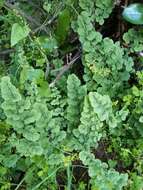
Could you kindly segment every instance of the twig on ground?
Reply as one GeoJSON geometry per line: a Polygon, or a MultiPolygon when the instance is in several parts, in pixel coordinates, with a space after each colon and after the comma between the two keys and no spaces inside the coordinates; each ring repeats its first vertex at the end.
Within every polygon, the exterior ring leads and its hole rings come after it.
{"type": "Polygon", "coordinates": [[[78,52],[69,63],[63,66],[60,70],[60,72],[59,72],[54,80],[50,85],[50,87],[54,86],[60,79],[64,74],[64,73],[68,71],[73,64],[81,57],[80,52],[78,52]]]}
{"type": "Polygon", "coordinates": [[[49,21],[48,18],[43,22],[44,23],[40,25],[42,26],[40,26],[34,30],[34,33],[36,33],[44,27],[45,27],[52,24],[58,16],[60,13],[62,9],[62,5],[60,4],[56,11],[55,12],[55,13],[49,21]]]}
{"type": "Polygon", "coordinates": [[[12,53],[16,50],[14,49],[8,49],[4,50],[0,52],[0,56],[3,55],[1,56],[6,55],[12,53]]]}

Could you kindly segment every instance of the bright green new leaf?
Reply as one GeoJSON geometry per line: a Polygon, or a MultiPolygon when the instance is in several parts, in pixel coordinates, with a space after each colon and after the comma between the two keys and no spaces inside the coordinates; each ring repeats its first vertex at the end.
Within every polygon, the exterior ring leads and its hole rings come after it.
{"type": "Polygon", "coordinates": [[[48,13],[49,13],[52,7],[52,4],[47,2],[46,1],[43,5],[43,9],[48,13]]]}
{"type": "Polygon", "coordinates": [[[2,78],[1,81],[0,87],[1,87],[2,98],[7,101],[12,100],[12,102],[17,102],[21,100],[21,95],[19,93],[18,89],[16,87],[12,85],[9,77],[7,76],[6,76],[2,78]]]}
{"type": "Polygon", "coordinates": [[[21,73],[20,78],[20,82],[22,85],[27,81],[33,82],[37,84],[38,82],[39,84],[41,80],[42,82],[44,77],[44,72],[42,70],[38,69],[33,69],[35,68],[28,66],[30,65],[25,65],[22,70],[21,73]]]}
{"type": "Polygon", "coordinates": [[[3,6],[4,2],[4,0],[0,0],[0,8],[3,6]]]}
{"type": "Polygon", "coordinates": [[[35,142],[38,141],[39,137],[40,139],[40,134],[36,132],[37,131],[33,128],[29,129],[28,129],[24,131],[23,135],[27,140],[35,142]]]}
{"type": "Polygon", "coordinates": [[[35,68],[28,66],[30,65],[25,65],[23,68],[22,72],[21,70],[20,79],[21,87],[23,88],[25,83],[28,81],[33,82],[38,85],[38,90],[39,94],[43,97],[48,97],[50,93],[50,89],[47,81],[45,81],[44,76],[44,72],[42,70],[38,69],[33,69],[35,68]]]}
{"type": "Polygon", "coordinates": [[[14,154],[11,154],[13,155],[9,155],[6,159],[5,157],[4,164],[5,166],[10,167],[14,167],[19,158],[18,155],[14,154]]]}
{"type": "Polygon", "coordinates": [[[139,119],[139,122],[142,123],[143,123],[143,117],[142,115],[139,119]]]}
{"type": "Polygon", "coordinates": [[[23,25],[23,26],[18,23],[14,23],[12,27],[11,36],[11,46],[13,46],[17,44],[18,42],[27,37],[30,31],[29,27],[27,25],[23,25]]]}
{"type": "Polygon", "coordinates": [[[102,96],[101,94],[94,92],[90,92],[89,94],[89,98],[91,105],[92,106],[94,111],[98,116],[101,121],[108,120],[112,112],[112,103],[109,96],[107,95],[102,96]]]}
{"type": "Polygon", "coordinates": [[[38,41],[41,46],[46,52],[46,53],[50,53],[54,50],[58,48],[56,39],[52,37],[49,37],[49,38],[45,36],[41,36],[37,38],[38,41]]]}
{"type": "Polygon", "coordinates": [[[132,185],[130,189],[133,190],[141,190],[143,187],[143,178],[142,177],[137,175],[136,173],[132,173],[132,185]]]}
{"type": "Polygon", "coordinates": [[[143,23],[143,4],[139,3],[135,3],[133,4],[132,4],[125,8],[123,12],[123,18],[127,21],[133,24],[142,25],[143,23]]]}
{"type": "Polygon", "coordinates": [[[42,98],[43,97],[49,97],[50,93],[50,90],[49,85],[47,81],[41,81],[39,84],[38,91],[42,98]]]}

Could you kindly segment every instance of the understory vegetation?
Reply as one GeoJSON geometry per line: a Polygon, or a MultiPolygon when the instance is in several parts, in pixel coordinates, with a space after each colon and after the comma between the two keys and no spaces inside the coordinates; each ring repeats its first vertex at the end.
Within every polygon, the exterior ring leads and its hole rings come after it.
{"type": "Polygon", "coordinates": [[[125,21],[122,16],[123,8],[129,4],[139,2],[131,0],[0,0],[0,190],[143,190],[143,51],[143,25],[134,25],[125,21]]]}

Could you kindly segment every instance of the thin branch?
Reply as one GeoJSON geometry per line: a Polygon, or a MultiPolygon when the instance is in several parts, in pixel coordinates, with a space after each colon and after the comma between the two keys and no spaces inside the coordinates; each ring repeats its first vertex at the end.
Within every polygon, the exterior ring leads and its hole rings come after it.
{"type": "MultiPolygon", "coordinates": [[[[26,14],[25,12],[18,7],[7,2],[4,3],[4,4],[6,8],[8,8],[13,11],[16,10],[21,16],[25,18],[32,23],[33,23],[38,27],[42,26],[41,25],[41,23],[40,23],[31,16],[26,14]]],[[[48,33],[48,32],[46,28],[46,26],[45,28],[43,25],[42,30],[44,30],[47,35],[48,33]]]]}
{"type": "Polygon", "coordinates": [[[25,176],[20,182],[15,189],[16,190],[18,190],[20,187],[20,185],[21,187],[25,179],[25,176]]]}
{"type": "Polygon", "coordinates": [[[31,189],[34,190],[39,189],[40,186],[44,183],[51,177],[56,174],[58,170],[62,168],[63,167],[59,167],[55,170],[49,175],[45,178],[38,184],[33,188],[31,189]]]}
{"type": "Polygon", "coordinates": [[[0,52],[0,56],[3,55],[1,56],[6,55],[12,53],[16,50],[14,49],[8,49],[4,50],[0,52]]]}
{"type": "MultiPolygon", "coordinates": [[[[46,16],[47,15],[45,11],[39,6],[40,5],[35,2],[34,4],[31,0],[30,1],[28,0],[25,1],[31,5],[31,6],[36,8],[37,10],[35,11],[41,11],[44,16],[46,16]]],[[[39,2],[40,2],[40,1],[39,0],[39,2]]]]}
{"type": "Polygon", "coordinates": [[[60,70],[60,72],[59,72],[54,80],[50,85],[50,87],[54,86],[60,79],[65,73],[66,72],[70,69],[73,64],[81,57],[80,52],[78,52],[70,62],[62,67],[60,70]]]}
{"type": "Polygon", "coordinates": [[[62,9],[62,5],[60,4],[58,8],[55,12],[55,13],[49,21],[48,18],[44,21],[42,25],[35,29],[34,33],[36,33],[44,27],[45,27],[52,24],[58,16],[62,9]]]}

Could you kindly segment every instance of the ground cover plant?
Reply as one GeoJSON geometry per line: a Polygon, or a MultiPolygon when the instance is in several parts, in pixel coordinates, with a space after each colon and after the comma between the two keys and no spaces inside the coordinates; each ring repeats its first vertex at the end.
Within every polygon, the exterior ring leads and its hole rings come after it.
{"type": "Polygon", "coordinates": [[[143,184],[143,62],[143,50],[142,5],[140,1],[130,0],[82,0],[0,0],[0,190],[143,190],[143,184]],[[139,12],[139,20],[132,15],[139,12]],[[131,6],[132,10],[126,9],[127,5],[131,6]]]}

